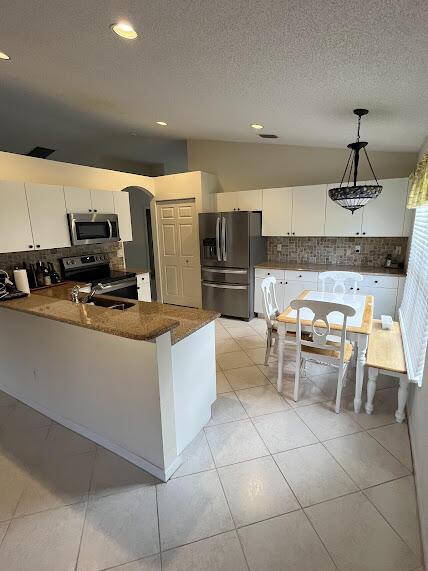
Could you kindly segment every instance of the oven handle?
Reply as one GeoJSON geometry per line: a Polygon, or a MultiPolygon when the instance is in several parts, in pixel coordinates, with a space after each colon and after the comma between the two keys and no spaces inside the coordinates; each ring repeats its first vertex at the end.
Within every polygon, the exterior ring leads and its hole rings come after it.
{"type": "Polygon", "coordinates": [[[207,287],[222,289],[229,289],[240,290],[244,290],[248,289],[248,286],[244,285],[230,285],[216,284],[203,282],[202,286],[207,287]]]}
{"type": "Polygon", "coordinates": [[[110,219],[107,218],[107,223],[109,227],[109,232],[110,234],[109,239],[111,240],[113,236],[113,232],[112,225],[110,219]]]}
{"type": "Polygon", "coordinates": [[[132,286],[137,284],[137,282],[136,278],[137,277],[125,280],[111,283],[112,284],[97,284],[97,286],[96,287],[100,289],[103,293],[105,293],[132,286]]]}

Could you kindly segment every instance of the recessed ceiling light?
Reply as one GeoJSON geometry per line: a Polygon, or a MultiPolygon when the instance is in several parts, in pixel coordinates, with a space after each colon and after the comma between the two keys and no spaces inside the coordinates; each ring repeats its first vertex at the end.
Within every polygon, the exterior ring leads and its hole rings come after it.
{"type": "Polygon", "coordinates": [[[156,123],[161,126],[167,126],[167,122],[163,121],[157,121],[156,123]]]}
{"type": "Polygon", "coordinates": [[[263,126],[263,125],[255,123],[251,124],[251,126],[252,128],[257,130],[265,128],[263,126]]]}
{"type": "Polygon", "coordinates": [[[1,52],[0,50],[0,59],[3,60],[10,60],[10,56],[8,56],[5,52],[1,52]]]}
{"type": "Polygon", "coordinates": [[[134,29],[128,22],[124,21],[119,22],[111,25],[111,29],[118,35],[123,38],[131,40],[138,38],[138,33],[134,29]]]}

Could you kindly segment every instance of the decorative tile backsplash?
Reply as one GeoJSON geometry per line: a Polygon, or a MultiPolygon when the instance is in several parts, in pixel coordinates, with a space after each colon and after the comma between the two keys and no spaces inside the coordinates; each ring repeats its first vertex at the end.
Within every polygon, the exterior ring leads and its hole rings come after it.
{"type": "Polygon", "coordinates": [[[16,266],[21,266],[24,261],[28,266],[35,263],[39,260],[43,262],[52,262],[57,272],[60,272],[59,258],[83,255],[88,255],[96,253],[104,253],[109,255],[111,268],[117,270],[124,270],[123,246],[121,242],[109,243],[95,245],[75,246],[65,248],[45,250],[5,253],[0,253],[0,269],[7,271],[12,278],[13,270],[16,266]]]}
{"type": "Polygon", "coordinates": [[[387,255],[391,255],[393,259],[400,263],[404,262],[406,254],[408,238],[402,237],[376,238],[365,237],[269,237],[267,241],[268,261],[285,262],[304,262],[326,264],[362,265],[366,266],[383,267],[387,255]],[[356,254],[355,249],[358,244],[361,248],[361,252],[356,254]],[[279,243],[281,247],[281,251],[276,250],[279,243]]]}

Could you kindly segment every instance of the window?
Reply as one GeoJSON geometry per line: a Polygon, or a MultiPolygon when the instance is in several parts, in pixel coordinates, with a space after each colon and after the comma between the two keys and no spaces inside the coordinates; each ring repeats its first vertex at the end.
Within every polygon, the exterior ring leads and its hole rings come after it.
{"type": "Polygon", "coordinates": [[[422,206],[416,209],[415,220],[411,244],[408,269],[403,298],[399,314],[409,379],[418,382],[420,387],[422,382],[428,335],[428,206],[422,206]]]}

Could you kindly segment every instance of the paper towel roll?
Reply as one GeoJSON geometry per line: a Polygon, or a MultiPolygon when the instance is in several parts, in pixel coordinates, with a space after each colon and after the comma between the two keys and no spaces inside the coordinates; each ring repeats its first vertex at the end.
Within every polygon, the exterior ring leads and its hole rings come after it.
{"type": "Polygon", "coordinates": [[[30,289],[28,279],[27,271],[24,269],[16,269],[18,270],[14,270],[14,278],[16,289],[25,293],[30,293],[30,289]]]}

